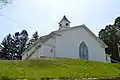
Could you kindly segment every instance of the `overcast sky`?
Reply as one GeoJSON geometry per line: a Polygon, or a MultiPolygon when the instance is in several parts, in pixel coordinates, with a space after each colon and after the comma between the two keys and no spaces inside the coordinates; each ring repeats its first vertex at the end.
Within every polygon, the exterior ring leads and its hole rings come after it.
{"type": "Polygon", "coordinates": [[[2,39],[9,33],[13,33],[19,31],[19,32],[24,29],[26,29],[28,32],[30,36],[36,31],[38,31],[40,36],[47,34],[54,30],[57,30],[59,26],[58,27],[58,23],[65,14],[69,21],[71,21],[71,26],[77,25],[84,24],[92,31],[97,35],[98,35],[98,32],[108,24],[113,24],[114,21],[116,17],[118,17],[120,14],[120,0],[14,0],[13,3],[7,6],[0,10],[0,40],[4,40],[2,39]]]}

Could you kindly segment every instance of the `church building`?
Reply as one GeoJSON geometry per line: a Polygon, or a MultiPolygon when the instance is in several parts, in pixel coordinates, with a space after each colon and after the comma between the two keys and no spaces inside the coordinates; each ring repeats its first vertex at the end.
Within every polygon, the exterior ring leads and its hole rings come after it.
{"type": "Polygon", "coordinates": [[[75,58],[79,59],[92,60],[104,62],[108,62],[110,60],[105,58],[109,58],[105,53],[105,48],[107,48],[107,45],[102,41],[91,31],[83,24],[84,25],[80,25],[71,27],[70,24],[71,22],[64,16],[60,22],[59,23],[59,29],[50,33],[51,34],[46,35],[41,37],[29,47],[23,52],[22,56],[22,60],[31,59],[39,58],[44,57],[53,57],[70,58],[75,58]]]}

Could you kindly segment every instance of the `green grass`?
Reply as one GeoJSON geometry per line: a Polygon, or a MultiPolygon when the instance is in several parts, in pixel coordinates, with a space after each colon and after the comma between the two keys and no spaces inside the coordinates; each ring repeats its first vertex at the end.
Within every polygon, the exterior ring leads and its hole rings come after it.
{"type": "Polygon", "coordinates": [[[120,64],[111,64],[99,62],[94,61],[90,61],[75,59],[59,58],[44,58],[46,59],[31,60],[15,61],[7,61],[1,60],[0,63],[0,77],[2,78],[11,78],[9,79],[15,78],[23,78],[34,79],[38,79],[46,77],[53,78],[67,77],[78,78],[103,78],[112,77],[116,77],[120,76],[120,64]]]}

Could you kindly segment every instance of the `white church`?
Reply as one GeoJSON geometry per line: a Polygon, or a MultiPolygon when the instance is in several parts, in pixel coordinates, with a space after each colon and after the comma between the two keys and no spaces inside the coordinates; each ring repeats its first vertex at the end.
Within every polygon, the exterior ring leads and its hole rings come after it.
{"type": "Polygon", "coordinates": [[[89,60],[93,60],[97,61],[106,62],[110,61],[110,57],[105,54],[105,48],[107,48],[107,45],[102,41],[91,31],[83,24],[84,25],[80,25],[72,27],[70,26],[70,22],[65,15],[59,23],[59,29],[50,33],[50,34],[40,37],[37,41],[24,51],[22,55],[22,60],[32,59],[44,57],[56,57],[71,58],[75,58],[89,60]]]}

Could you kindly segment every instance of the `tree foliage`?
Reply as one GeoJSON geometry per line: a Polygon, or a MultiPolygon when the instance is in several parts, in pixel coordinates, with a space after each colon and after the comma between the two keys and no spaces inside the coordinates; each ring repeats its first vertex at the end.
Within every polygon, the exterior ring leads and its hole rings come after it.
{"type": "Polygon", "coordinates": [[[13,40],[11,34],[10,34],[6,36],[3,40],[1,44],[3,46],[1,50],[1,57],[5,59],[12,59],[13,54],[14,56],[12,45],[13,47],[13,40]]]}
{"type": "Polygon", "coordinates": [[[32,44],[37,40],[38,40],[39,36],[38,37],[38,32],[37,31],[33,34],[31,39],[28,41],[28,34],[26,30],[22,30],[21,34],[20,32],[13,33],[15,34],[13,35],[10,34],[5,37],[2,42],[0,46],[0,58],[5,59],[11,60],[16,59],[17,59],[21,60],[22,58],[21,54],[32,44]]]}
{"type": "MultiPolygon", "coordinates": [[[[120,17],[117,17],[115,20],[114,24],[112,26],[111,24],[106,26],[105,29],[101,29],[99,33],[99,38],[101,39],[106,43],[108,47],[105,51],[106,51],[106,54],[111,54],[111,59],[118,61],[120,61],[119,53],[118,48],[119,50],[118,45],[119,43],[120,45],[120,17]]],[[[113,60],[112,62],[114,62],[113,60]]]]}
{"type": "Polygon", "coordinates": [[[0,8],[1,8],[6,5],[12,3],[13,0],[0,0],[0,8]]]}
{"type": "Polygon", "coordinates": [[[39,36],[37,30],[32,36],[32,37],[27,44],[26,43],[27,48],[31,45],[37,40],[38,40],[39,36]]]}
{"type": "Polygon", "coordinates": [[[21,55],[25,50],[25,45],[28,39],[28,34],[26,30],[23,30],[21,33],[17,32],[13,35],[11,37],[11,34],[7,35],[4,39],[1,44],[2,49],[1,50],[1,55],[0,53],[1,58],[13,60],[14,59],[21,59],[21,55]]]}
{"type": "Polygon", "coordinates": [[[39,37],[38,34],[37,30],[33,35],[33,38],[35,42],[39,37]]]}

